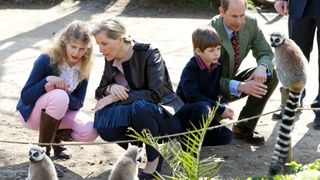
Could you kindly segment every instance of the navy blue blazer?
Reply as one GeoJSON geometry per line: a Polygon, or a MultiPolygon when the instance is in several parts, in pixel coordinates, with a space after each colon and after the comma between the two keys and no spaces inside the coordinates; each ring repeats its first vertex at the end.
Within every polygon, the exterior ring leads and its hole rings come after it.
{"type": "Polygon", "coordinates": [[[222,95],[220,92],[220,81],[222,73],[222,63],[220,60],[221,65],[217,66],[212,72],[208,72],[208,70],[201,70],[197,62],[195,57],[193,56],[183,69],[178,86],[176,92],[179,97],[186,103],[194,103],[204,101],[209,103],[213,107],[219,104],[217,111],[220,115],[224,112],[225,108],[225,101],[222,97],[220,104],[218,103],[219,99],[222,95]]]}
{"type": "MultiPolygon", "coordinates": [[[[50,64],[50,60],[48,56],[44,54],[41,54],[34,63],[32,70],[28,79],[21,92],[21,95],[16,108],[21,114],[26,122],[35,106],[35,104],[39,97],[46,93],[44,86],[47,82],[45,77],[52,75],[58,76],[58,74],[50,64]]],[[[69,96],[69,110],[73,110],[76,111],[83,107],[84,100],[86,93],[88,84],[88,80],[82,80],[77,87],[69,96]]]]}

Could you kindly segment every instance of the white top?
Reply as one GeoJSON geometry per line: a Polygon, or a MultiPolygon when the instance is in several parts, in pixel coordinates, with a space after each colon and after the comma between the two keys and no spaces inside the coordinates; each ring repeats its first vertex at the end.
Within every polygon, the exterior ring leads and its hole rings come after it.
{"type": "Polygon", "coordinates": [[[76,88],[80,82],[81,81],[80,76],[80,64],[78,64],[74,66],[70,67],[65,61],[60,71],[61,71],[60,77],[65,81],[66,81],[69,86],[68,89],[68,94],[71,94],[76,88]]]}

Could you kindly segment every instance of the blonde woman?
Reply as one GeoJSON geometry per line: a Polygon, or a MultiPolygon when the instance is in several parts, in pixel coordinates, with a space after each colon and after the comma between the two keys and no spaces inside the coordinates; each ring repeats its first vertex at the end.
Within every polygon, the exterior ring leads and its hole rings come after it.
{"type": "MultiPolygon", "coordinates": [[[[153,136],[175,133],[181,130],[180,122],[176,117],[174,111],[170,112],[166,112],[165,106],[177,111],[181,107],[179,103],[172,104],[180,99],[173,91],[169,75],[163,59],[158,49],[154,48],[148,44],[134,42],[127,34],[125,26],[119,21],[115,19],[108,19],[96,24],[92,32],[99,47],[101,52],[105,57],[105,65],[103,74],[99,86],[96,90],[96,96],[99,104],[103,103],[106,106],[100,106],[95,115],[95,119],[94,126],[97,130],[101,138],[107,141],[125,140],[129,139],[127,135],[128,125],[140,133],[143,129],[148,129],[153,136]]],[[[148,160],[144,169],[139,175],[139,179],[152,179],[155,171],[161,171],[162,159],[158,152],[147,144],[146,151],[148,160]]],[[[121,143],[120,147],[127,148],[127,144],[121,143]]]]}
{"type": "MultiPolygon", "coordinates": [[[[17,109],[19,112],[21,121],[25,127],[35,130],[39,130],[39,143],[59,143],[63,140],[72,141],[92,141],[96,139],[98,135],[95,129],[93,129],[93,119],[84,113],[79,111],[82,108],[87,89],[90,70],[92,62],[92,47],[89,30],[86,24],[80,21],[74,21],[67,26],[57,38],[52,47],[46,52],[40,55],[35,61],[29,77],[21,92],[21,96],[17,105],[17,109]]],[[[72,156],[64,146],[52,146],[56,158],[68,159],[72,156]]],[[[50,155],[51,146],[47,146],[47,155],[50,155]]]]}

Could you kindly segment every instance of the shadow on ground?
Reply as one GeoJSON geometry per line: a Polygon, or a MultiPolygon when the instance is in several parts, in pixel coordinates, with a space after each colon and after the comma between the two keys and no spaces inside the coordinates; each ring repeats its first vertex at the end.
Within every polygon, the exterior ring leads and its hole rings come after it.
{"type": "MultiPolygon", "coordinates": [[[[28,176],[28,172],[29,162],[24,162],[24,163],[7,166],[1,167],[0,168],[1,179],[4,180],[12,180],[12,177],[16,177],[13,179],[20,180],[25,180],[28,176]],[[12,169],[12,171],[10,171],[8,170],[12,169]]],[[[55,167],[56,166],[64,172],[64,175],[62,179],[72,179],[74,180],[83,179],[81,176],[73,172],[69,169],[60,165],[55,163],[55,167]]]]}

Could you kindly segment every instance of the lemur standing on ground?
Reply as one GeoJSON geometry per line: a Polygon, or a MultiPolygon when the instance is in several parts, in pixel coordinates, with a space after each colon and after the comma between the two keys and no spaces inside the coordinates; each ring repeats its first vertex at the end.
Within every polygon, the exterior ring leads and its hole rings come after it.
{"type": "Polygon", "coordinates": [[[289,151],[289,156],[291,156],[291,133],[294,127],[294,123],[296,111],[299,103],[299,99],[302,92],[305,86],[307,78],[307,69],[308,62],[301,49],[297,46],[295,42],[287,38],[283,35],[279,33],[272,33],[270,38],[271,46],[275,48],[274,57],[274,62],[276,69],[277,76],[284,89],[287,89],[289,93],[289,96],[283,110],[282,120],[272,160],[269,171],[270,174],[273,175],[281,173],[284,171],[284,165],[289,151]]]}

